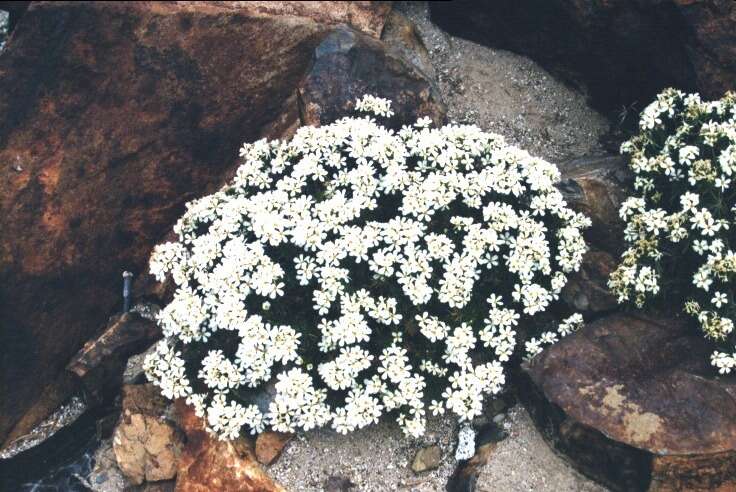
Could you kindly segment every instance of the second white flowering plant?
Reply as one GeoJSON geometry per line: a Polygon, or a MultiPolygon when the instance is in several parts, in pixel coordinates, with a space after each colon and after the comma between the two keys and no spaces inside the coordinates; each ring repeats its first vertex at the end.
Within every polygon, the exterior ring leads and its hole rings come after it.
{"type": "Polygon", "coordinates": [[[609,285],[621,301],[631,301],[640,307],[656,298],[666,297],[667,307],[675,305],[694,317],[705,336],[714,341],[716,347],[710,360],[723,375],[736,370],[734,319],[736,312],[733,281],[736,276],[736,239],[733,226],[736,215],[736,186],[733,181],[736,170],[736,94],[729,93],[721,101],[703,102],[698,95],[668,89],[643,111],[640,122],[640,133],[622,145],[621,150],[630,157],[630,166],[635,175],[635,194],[624,201],[619,213],[626,223],[625,238],[629,244],[619,267],[612,274],[609,285]]]}
{"type": "MultiPolygon", "coordinates": [[[[467,421],[481,413],[484,396],[499,392],[505,383],[504,367],[520,346],[531,356],[583,323],[579,314],[567,318],[555,329],[524,340],[516,339],[519,322],[530,332],[535,318],[556,301],[570,274],[579,268],[586,248],[581,232],[590,220],[568,208],[556,186],[559,169],[474,126],[449,125],[432,129],[428,118],[393,132],[368,115],[345,118],[320,128],[302,127],[290,141],[260,141],[241,147],[242,163],[233,181],[215,194],[193,201],[175,227],[179,240],[156,247],[150,263],[151,272],[163,281],[169,275],[178,287],[173,299],[157,318],[166,337],[144,364],[149,377],[168,398],[185,398],[213,432],[226,439],[268,428],[283,432],[329,425],[343,434],[375,422],[384,414],[393,414],[408,435],[422,435],[427,414],[454,413],[459,421],[467,421]],[[256,401],[264,387],[272,394],[268,402],[256,401]]],[[[388,119],[392,114],[389,101],[367,95],[356,103],[356,110],[388,119]]]]}

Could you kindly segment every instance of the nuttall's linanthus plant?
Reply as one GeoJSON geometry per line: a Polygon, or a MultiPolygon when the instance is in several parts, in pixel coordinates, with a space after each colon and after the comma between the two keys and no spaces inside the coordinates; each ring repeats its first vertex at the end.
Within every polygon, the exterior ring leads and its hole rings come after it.
{"type": "MultiPolygon", "coordinates": [[[[586,246],[581,233],[590,220],[568,208],[556,186],[560,171],[553,165],[506,144],[501,137],[470,126],[450,125],[432,129],[428,118],[395,131],[384,128],[368,115],[344,118],[324,127],[302,127],[290,141],[260,141],[241,147],[242,163],[233,181],[217,193],[191,202],[175,228],[179,240],[157,246],[149,264],[152,273],[162,281],[169,275],[178,287],[173,299],[157,317],[165,336],[145,364],[147,375],[168,398],[184,398],[222,439],[234,438],[244,431],[258,432],[267,427],[281,432],[330,425],[342,434],[374,423],[384,414],[393,414],[408,435],[422,435],[427,413],[454,413],[461,422],[480,414],[484,396],[499,392],[505,383],[504,365],[524,343],[530,356],[583,323],[579,314],[564,320],[558,329],[529,340],[516,340],[519,321],[529,322],[557,299],[569,275],[579,268],[586,246]],[[267,404],[255,404],[256,391],[269,386],[273,397],[267,404]]],[[[389,101],[367,95],[356,103],[356,110],[388,118],[392,115],[389,101]]]]}
{"type": "Polygon", "coordinates": [[[736,186],[732,183],[736,166],[736,94],[728,93],[719,101],[705,102],[696,94],[687,94],[668,88],[642,112],[639,126],[641,132],[621,146],[622,153],[630,156],[630,166],[635,176],[635,194],[623,202],[619,213],[626,223],[625,238],[629,246],[623,255],[621,264],[610,277],[609,284],[621,302],[630,301],[641,307],[649,301],[666,296],[668,304],[676,303],[696,320],[704,335],[715,343],[710,362],[724,375],[736,369],[736,357],[733,320],[736,313],[733,284],[736,267],[735,239],[733,226],[736,209],[736,186]]]}

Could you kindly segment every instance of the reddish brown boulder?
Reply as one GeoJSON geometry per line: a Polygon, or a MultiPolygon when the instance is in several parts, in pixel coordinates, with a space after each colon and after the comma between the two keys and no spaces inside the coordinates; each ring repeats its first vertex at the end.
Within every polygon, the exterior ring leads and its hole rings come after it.
{"type": "Polygon", "coordinates": [[[285,491],[282,487],[276,483],[261,469],[256,460],[251,443],[242,438],[234,441],[221,441],[204,430],[204,424],[183,401],[179,400],[176,404],[177,419],[187,438],[179,463],[176,486],[176,492],[207,492],[216,490],[222,492],[240,492],[249,491],[268,492],[285,491]]]}
{"type": "Polygon", "coordinates": [[[31,428],[65,399],[73,385],[63,367],[85,342],[104,329],[104,322],[119,305],[122,270],[143,271],[152,246],[160,241],[183,211],[185,202],[217,189],[235,168],[238,145],[265,135],[278,136],[298,122],[295,90],[311,67],[313,51],[335,24],[346,22],[377,36],[389,6],[385,3],[286,2],[275,6],[268,2],[42,2],[30,5],[0,58],[0,220],[0,341],[4,351],[0,375],[0,413],[0,447],[31,428]]]}
{"type": "Polygon", "coordinates": [[[616,490],[734,490],[736,486],[736,377],[718,377],[709,363],[710,348],[702,336],[680,319],[638,317],[631,315],[615,314],[592,323],[541,353],[525,369],[524,385],[519,394],[541,430],[555,448],[567,455],[580,470],[616,490]]]}
{"type": "Polygon", "coordinates": [[[720,98],[726,90],[736,88],[736,2],[728,0],[497,0],[490,2],[456,0],[452,2],[430,2],[432,20],[448,32],[482,43],[530,56],[548,69],[568,80],[586,86],[596,106],[609,110],[634,109],[636,114],[662,89],[669,86],[696,91],[709,98],[720,98]]]}

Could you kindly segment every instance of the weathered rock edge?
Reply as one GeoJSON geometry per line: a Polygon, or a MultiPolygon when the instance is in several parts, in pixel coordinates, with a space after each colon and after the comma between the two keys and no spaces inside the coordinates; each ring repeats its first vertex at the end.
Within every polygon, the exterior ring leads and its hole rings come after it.
{"type": "Polygon", "coordinates": [[[700,335],[689,332],[686,323],[678,319],[657,319],[626,314],[614,314],[593,323],[544,351],[521,370],[518,394],[546,440],[582,473],[616,490],[733,490],[736,486],[736,379],[716,377],[708,363],[709,348],[700,335]]]}

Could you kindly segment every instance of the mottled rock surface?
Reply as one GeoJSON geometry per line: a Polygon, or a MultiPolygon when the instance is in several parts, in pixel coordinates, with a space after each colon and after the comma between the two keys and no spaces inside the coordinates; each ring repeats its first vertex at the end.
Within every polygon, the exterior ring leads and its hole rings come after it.
{"type": "Polygon", "coordinates": [[[526,370],[526,385],[519,393],[541,429],[556,448],[567,455],[581,470],[617,490],[731,490],[736,486],[736,377],[717,377],[709,363],[710,348],[699,333],[689,330],[686,322],[676,318],[648,318],[624,314],[614,314],[594,322],[546,350],[532,361],[526,370]]]}
{"type": "Polygon", "coordinates": [[[222,492],[252,491],[267,492],[285,490],[275,482],[261,469],[256,460],[251,443],[242,438],[234,441],[221,441],[204,430],[204,424],[182,400],[176,402],[177,422],[186,435],[186,442],[179,463],[176,485],[176,492],[207,492],[216,490],[222,492]]]}
{"type": "Polygon", "coordinates": [[[412,469],[416,474],[438,468],[441,462],[442,456],[442,451],[439,445],[431,445],[431,446],[420,448],[416,453],[412,461],[411,466],[412,469]]]}
{"type": "Polygon", "coordinates": [[[490,2],[458,0],[452,2],[430,2],[433,21],[449,32],[481,43],[527,55],[558,75],[587,87],[596,105],[607,110],[616,110],[636,104],[636,113],[657,93],[668,86],[698,91],[707,98],[720,98],[725,90],[736,88],[736,3],[731,0],[612,0],[591,2],[587,0],[501,0],[490,2]]]}
{"type": "Polygon", "coordinates": [[[123,394],[121,419],[113,435],[113,449],[119,469],[133,484],[139,485],[145,481],[152,482],[172,479],[176,474],[182,446],[182,438],[174,423],[164,418],[166,403],[152,384],[143,385],[127,385],[123,387],[123,394]]]}
{"type": "Polygon", "coordinates": [[[618,264],[614,257],[607,252],[594,249],[590,249],[585,255],[579,271],[571,274],[569,279],[561,293],[561,299],[573,309],[585,315],[595,315],[616,309],[619,305],[616,297],[610,290],[607,284],[610,274],[618,264]]]}
{"type": "Polygon", "coordinates": [[[591,218],[592,225],[586,232],[586,241],[593,246],[616,255],[621,253],[625,247],[623,237],[624,224],[619,215],[620,205],[630,192],[632,177],[626,158],[613,155],[601,155],[576,158],[559,164],[562,180],[558,186],[568,204],[574,209],[591,218]]]}
{"type": "Polygon", "coordinates": [[[301,120],[306,124],[317,126],[321,124],[331,122],[353,110],[355,100],[365,94],[373,94],[390,99],[395,114],[388,124],[397,128],[405,124],[413,124],[418,117],[429,116],[437,124],[443,124],[446,110],[434,85],[421,70],[404,58],[399,52],[387,50],[385,44],[351,29],[337,28],[316,48],[314,64],[298,91],[301,120]]]}
{"type": "Polygon", "coordinates": [[[272,431],[264,431],[257,436],[255,444],[255,452],[258,462],[265,465],[269,465],[275,461],[280,455],[286,445],[295,436],[290,433],[284,433],[272,431]]]}
{"type": "Polygon", "coordinates": [[[562,299],[573,309],[586,315],[597,314],[614,310],[618,305],[616,298],[609,290],[607,284],[610,273],[616,268],[618,258],[625,248],[623,238],[624,224],[619,215],[620,205],[627,196],[631,177],[627,162],[623,157],[612,155],[582,157],[566,161],[559,165],[562,179],[558,186],[568,204],[591,219],[591,227],[585,231],[585,236],[590,248],[584,258],[580,271],[572,274],[561,295],[562,299]]]}
{"type": "Polygon", "coordinates": [[[378,36],[390,7],[387,3],[271,2],[129,2],[38,2],[24,14],[0,60],[0,163],[0,316],[0,342],[5,349],[0,377],[0,394],[14,396],[0,399],[0,447],[26,432],[56,408],[76,386],[64,367],[86,340],[97,336],[118,304],[122,270],[142,272],[153,245],[160,241],[183,211],[186,201],[214,192],[236,168],[237,147],[263,136],[279,136],[299,122],[295,90],[311,67],[314,50],[336,24],[347,23],[371,36],[378,36]]]}
{"type": "Polygon", "coordinates": [[[417,27],[408,17],[394,9],[390,13],[387,17],[381,36],[381,40],[388,46],[390,50],[396,51],[432,80],[436,80],[436,72],[432,63],[431,56],[417,27]]]}
{"type": "Polygon", "coordinates": [[[129,357],[147,348],[157,339],[161,337],[161,332],[155,321],[145,318],[133,311],[115,316],[111,319],[105,332],[97,339],[87,343],[74,357],[66,369],[75,374],[83,384],[87,397],[99,401],[119,388],[123,381],[123,374],[129,357]]]}

